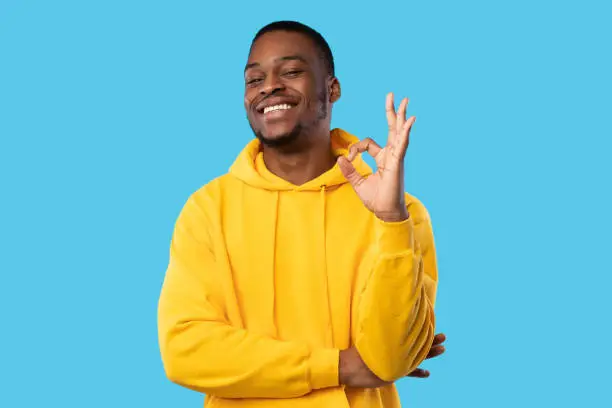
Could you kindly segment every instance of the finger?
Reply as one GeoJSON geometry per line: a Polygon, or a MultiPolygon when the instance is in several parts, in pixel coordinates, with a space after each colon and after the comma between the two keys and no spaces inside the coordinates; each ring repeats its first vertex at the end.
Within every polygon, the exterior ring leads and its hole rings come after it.
{"type": "Polygon", "coordinates": [[[369,138],[366,138],[350,146],[349,153],[347,157],[349,161],[353,161],[355,159],[356,155],[367,151],[369,154],[375,158],[380,152],[382,149],[375,141],[369,138]]]}
{"type": "Polygon", "coordinates": [[[408,98],[403,98],[401,103],[400,104],[397,114],[396,123],[396,128],[395,130],[398,134],[401,133],[403,127],[406,121],[406,114],[408,103],[409,102],[408,98]]]}
{"type": "Polygon", "coordinates": [[[443,343],[446,339],[446,337],[444,333],[439,333],[435,335],[434,338],[432,345],[438,345],[443,343]]]}
{"type": "Polygon", "coordinates": [[[348,159],[348,158],[344,156],[340,156],[337,161],[340,169],[344,176],[347,180],[353,187],[353,188],[357,189],[360,184],[365,180],[348,159]]]}
{"type": "Polygon", "coordinates": [[[430,358],[434,358],[441,355],[445,352],[445,347],[441,345],[438,345],[431,348],[426,358],[428,359],[430,358]]]}
{"type": "Polygon", "coordinates": [[[388,123],[389,131],[389,138],[392,138],[392,134],[396,131],[396,113],[394,105],[394,97],[393,93],[388,93],[386,99],[386,114],[388,123]]]}
{"type": "Polygon", "coordinates": [[[417,368],[409,374],[408,373],[407,377],[426,378],[429,377],[430,373],[428,370],[417,368]]]}
{"type": "Polygon", "coordinates": [[[403,124],[398,140],[397,150],[403,155],[404,155],[408,147],[410,138],[410,132],[412,127],[416,120],[416,116],[412,116],[403,124]]]}

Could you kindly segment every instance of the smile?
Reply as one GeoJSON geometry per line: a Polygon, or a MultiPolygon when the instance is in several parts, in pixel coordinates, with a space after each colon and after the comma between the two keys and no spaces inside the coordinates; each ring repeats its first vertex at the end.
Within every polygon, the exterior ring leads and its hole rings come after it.
{"type": "Polygon", "coordinates": [[[279,104],[277,105],[269,106],[264,108],[263,113],[266,114],[272,112],[279,111],[288,110],[294,107],[294,105],[286,104],[279,104]]]}

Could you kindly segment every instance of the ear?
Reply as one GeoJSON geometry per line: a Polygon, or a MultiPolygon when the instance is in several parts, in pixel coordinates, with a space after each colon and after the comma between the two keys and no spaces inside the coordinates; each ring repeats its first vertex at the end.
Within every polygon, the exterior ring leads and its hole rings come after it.
{"type": "Polygon", "coordinates": [[[330,88],[330,101],[331,103],[335,103],[340,98],[341,94],[341,89],[339,81],[336,77],[332,77],[329,84],[330,88]]]}

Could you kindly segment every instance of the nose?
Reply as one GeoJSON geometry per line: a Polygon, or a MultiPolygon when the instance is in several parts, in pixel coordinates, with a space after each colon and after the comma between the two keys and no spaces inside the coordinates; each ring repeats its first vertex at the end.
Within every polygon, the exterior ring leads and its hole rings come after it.
{"type": "Polygon", "coordinates": [[[265,79],[263,85],[260,89],[260,93],[263,95],[268,94],[272,94],[280,90],[284,89],[284,85],[282,83],[276,75],[268,75],[265,79]]]}

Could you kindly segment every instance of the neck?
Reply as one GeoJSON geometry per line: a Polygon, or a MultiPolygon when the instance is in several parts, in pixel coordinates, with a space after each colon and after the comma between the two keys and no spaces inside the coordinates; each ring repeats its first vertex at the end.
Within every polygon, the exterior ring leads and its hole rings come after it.
{"type": "Polygon", "coordinates": [[[298,138],[293,146],[288,146],[284,148],[273,148],[262,145],[264,162],[268,170],[279,177],[295,185],[301,185],[316,178],[332,168],[336,164],[336,159],[331,148],[330,134],[329,130],[318,135],[304,135],[298,138]]]}

